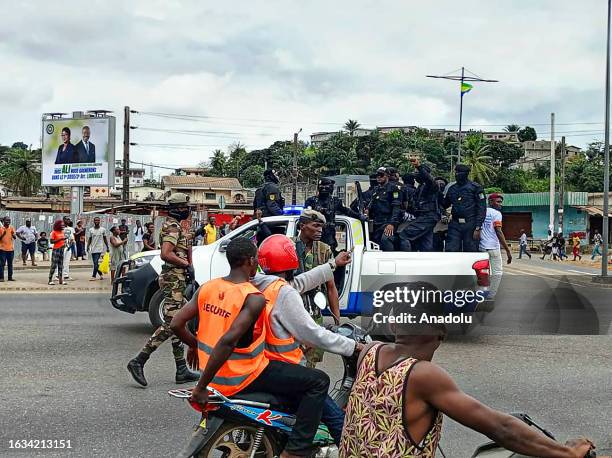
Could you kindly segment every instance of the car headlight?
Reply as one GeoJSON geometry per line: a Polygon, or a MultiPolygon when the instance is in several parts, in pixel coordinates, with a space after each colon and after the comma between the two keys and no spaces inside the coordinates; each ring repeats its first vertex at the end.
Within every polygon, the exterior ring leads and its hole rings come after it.
{"type": "Polygon", "coordinates": [[[134,260],[134,264],[135,268],[138,268],[143,266],[151,262],[155,255],[151,255],[147,256],[141,256],[137,258],[134,260]]]}

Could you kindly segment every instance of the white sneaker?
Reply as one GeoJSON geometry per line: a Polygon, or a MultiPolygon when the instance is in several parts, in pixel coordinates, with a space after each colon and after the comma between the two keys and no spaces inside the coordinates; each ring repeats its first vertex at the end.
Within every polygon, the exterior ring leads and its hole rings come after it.
{"type": "Polygon", "coordinates": [[[48,285],[54,285],[56,284],[52,281],[50,281],[49,280],[48,285]]]}
{"type": "Polygon", "coordinates": [[[68,276],[63,278],[64,281],[69,280],[67,281],[71,281],[75,280],[71,277],[68,276]]]}

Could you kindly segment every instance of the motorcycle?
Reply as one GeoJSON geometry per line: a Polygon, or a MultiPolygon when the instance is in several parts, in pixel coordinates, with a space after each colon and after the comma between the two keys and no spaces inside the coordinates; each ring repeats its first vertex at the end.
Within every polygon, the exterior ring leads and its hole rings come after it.
{"type": "MultiPolygon", "coordinates": [[[[180,452],[179,457],[210,458],[214,457],[249,458],[273,458],[279,455],[295,422],[294,410],[297,406],[289,399],[285,399],[266,393],[238,394],[234,397],[228,398],[216,390],[209,387],[209,401],[204,410],[197,404],[190,403],[193,408],[202,413],[201,420],[195,429],[187,446],[180,452]]],[[[345,409],[357,372],[357,355],[348,357],[342,356],[344,371],[342,379],[337,381],[330,395],[341,409],[345,409]]],[[[337,448],[326,426],[320,424],[313,443],[313,455],[317,458],[331,458],[337,456],[337,448]]],[[[347,323],[340,325],[327,327],[331,331],[363,344],[371,342],[370,338],[364,330],[352,323],[347,323]]],[[[167,393],[174,398],[189,400],[192,389],[174,389],[167,393]]]]}

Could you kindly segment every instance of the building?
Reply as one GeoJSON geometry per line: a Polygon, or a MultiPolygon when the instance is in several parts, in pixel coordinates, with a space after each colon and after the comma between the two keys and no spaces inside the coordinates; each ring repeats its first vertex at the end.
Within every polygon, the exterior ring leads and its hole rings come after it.
{"type": "MultiPolygon", "coordinates": [[[[130,188],[134,187],[143,186],[144,182],[145,168],[135,168],[129,167],[129,184],[130,188]]],[[[115,181],[113,189],[116,190],[121,190],[123,187],[123,164],[121,160],[115,160],[115,181]]]]}
{"type": "Polygon", "coordinates": [[[136,187],[130,187],[129,192],[129,197],[130,201],[163,201],[166,193],[167,192],[159,188],[148,186],[138,186],[136,187]]]}
{"type": "Polygon", "coordinates": [[[380,126],[375,129],[380,133],[383,134],[388,134],[395,131],[401,131],[407,134],[410,134],[422,129],[417,126],[380,126]]]}
{"type": "MultiPolygon", "coordinates": [[[[548,140],[537,140],[535,141],[526,141],[522,143],[525,153],[524,157],[517,162],[517,166],[525,170],[529,170],[534,168],[536,164],[550,163],[551,153],[551,142],[548,140]]],[[[565,158],[566,160],[581,153],[581,148],[569,145],[566,145],[565,149],[566,153],[565,158]]]]}
{"type": "Polygon", "coordinates": [[[338,175],[329,177],[335,181],[335,194],[343,203],[347,208],[357,197],[357,189],[356,182],[359,182],[363,192],[369,189],[369,175],[338,175]]]}
{"type": "Polygon", "coordinates": [[[221,177],[205,177],[194,175],[176,176],[178,175],[162,176],[162,184],[164,191],[170,194],[177,192],[181,192],[190,196],[190,201],[203,204],[210,206],[216,206],[222,195],[227,203],[247,203],[247,192],[242,186],[237,178],[221,177]]]}
{"type": "MultiPolygon", "coordinates": [[[[335,135],[340,133],[344,133],[348,136],[348,131],[334,131],[332,132],[316,132],[311,134],[311,144],[314,146],[318,146],[325,141],[331,139],[335,135]]],[[[369,135],[374,131],[374,129],[358,128],[353,132],[352,136],[357,137],[361,137],[369,135]]]]}
{"type": "Polygon", "coordinates": [[[208,168],[198,167],[186,167],[182,168],[176,169],[175,175],[189,176],[206,176],[209,170],[208,168]]]}

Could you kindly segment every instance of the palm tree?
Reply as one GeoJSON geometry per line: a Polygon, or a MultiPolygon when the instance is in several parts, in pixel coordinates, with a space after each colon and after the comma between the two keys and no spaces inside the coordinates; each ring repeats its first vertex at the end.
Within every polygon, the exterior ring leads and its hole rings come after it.
{"type": "Polygon", "coordinates": [[[360,127],[360,123],[358,121],[349,119],[345,124],[344,127],[351,137],[353,136],[356,130],[360,127]]]}
{"type": "Polygon", "coordinates": [[[515,124],[509,124],[511,125],[507,125],[504,129],[505,131],[510,133],[514,132],[518,132],[520,130],[520,126],[515,124]]]}
{"type": "Polygon", "coordinates": [[[41,182],[40,165],[41,160],[40,155],[30,150],[22,149],[14,149],[12,148],[5,153],[0,168],[0,178],[5,184],[8,187],[22,196],[31,196],[39,190],[41,182]]]}
{"type": "Polygon", "coordinates": [[[225,176],[227,164],[227,158],[224,152],[219,149],[215,149],[210,161],[210,172],[212,176],[225,176]]]}
{"type": "Polygon", "coordinates": [[[494,167],[489,163],[492,159],[492,156],[488,155],[489,149],[489,145],[483,144],[474,149],[470,148],[464,149],[462,153],[462,162],[471,167],[470,179],[483,185],[487,185],[495,175],[496,172],[494,167]]]}

